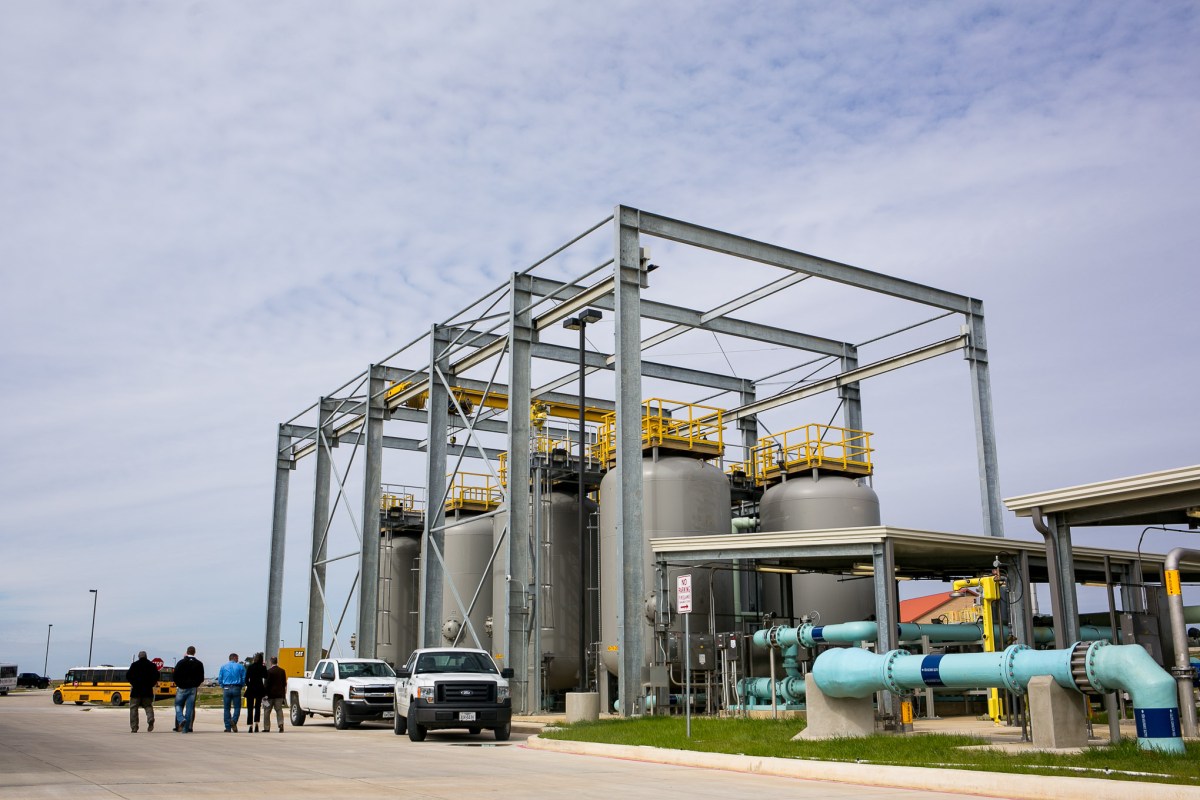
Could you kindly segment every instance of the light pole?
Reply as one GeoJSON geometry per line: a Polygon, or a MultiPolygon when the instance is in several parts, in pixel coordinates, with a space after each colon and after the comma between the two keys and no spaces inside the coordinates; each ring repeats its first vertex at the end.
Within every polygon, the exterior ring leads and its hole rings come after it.
{"type": "Polygon", "coordinates": [[[586,496],[585,473],[585,456],[586,440],[585,421],[586,417],[585,364],[586,343],[585,330],[587,325],[598,321],[603,317],[600,311],[589,308],[581,311],[578,316],[563,321],[563,328],[570,330],[578,330],[579,334],[578,468],[578,507],[579,553],[581,577],[580,583],[579,680],[579,692],[587,691],[587,680],[588,612],[588,555],[585,506],[586,496]]]}
{"type": "Polygon", "coordinates": [[[94,638],[94,630],[95,626],[96,610],[98,599],[98,589],[90,589],[89,592],[94,594],[93,614],[92,618],[91,633],[89,641],[89,647],[88,666],[92,666],[92,661],[94,638]]]}
{"type": "Polygon", "coordinates": [[[303,631],[304,625],[304,620],[299,621],[300,629],[300,642],[299,647],[303,648],[306,646],[305,643],[303,631]]]}
{"type": "Polygon", "coordinates": [[[44,677],[48,677],[48,656],[50,641],[50,636],[52,627],[52,623],[48,625],[46,647],[44,665],[42,676],[44,677]]]}

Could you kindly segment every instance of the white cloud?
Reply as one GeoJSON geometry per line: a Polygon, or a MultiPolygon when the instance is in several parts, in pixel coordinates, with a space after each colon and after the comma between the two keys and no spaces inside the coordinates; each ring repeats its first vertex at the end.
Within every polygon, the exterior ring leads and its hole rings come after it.
{"type": "MultiPolygon", "coordinates": [[[[101,582],[114,615],[141,630],[175,627],[163,647],[196,637],[212,653],[259,645],[265,584],[274,425],[606,214],[619,201],[983,298],[987,307],[1004,491],[1009,494],[1172,466],[1195,460],[1193,255],[1197,249],[1197,11],[1189,4],[1122,5],[642,4],[413,7],[388,3],[172,4],[9,2],[0,14],[0,415],[0,532],[11,554],[0,568],[2,639],[39,654],[43,621],[79,642],[87,589],[101,582]],[[139,617],[145,594],[178,611],[173,618],[139,617]],[[82,550],[85,561],[45,556],[82,550]]],[[[912,385],[945,385],[946,425],[969,439],[944,461],[920,452],[923,420],[899,378],[864,387],[866,417],[895,470],[878,482],[889,520],[928,527],[977,526],[969,421],[965,370],[959,362],[914,375],[912,385]],[[934,469],[952,502],[920,501],[922,469],[934,469]]],[[[881,302],[865,318],[832,305],[841,295],[810,282],[762,308],[769,321],[857,342],[915,320],[915,313],[881,302]]],[[[658,245],[665,266],[654,282],[681,304],[700,308],[743,290],[719,284],[720,258],[658,245]]],[[[285,619],[302,615],[305,508],[312,477],[295,473],[285,619]]],[[[723,370],[725,360],[707,340],[661,351],[707,353],[680,363],[723,370]]],[[[777,354],[732,353],[739,375],[774,372],[777,354]]],[[[572,269],[609,247],[604,233],[572,269]]]]}

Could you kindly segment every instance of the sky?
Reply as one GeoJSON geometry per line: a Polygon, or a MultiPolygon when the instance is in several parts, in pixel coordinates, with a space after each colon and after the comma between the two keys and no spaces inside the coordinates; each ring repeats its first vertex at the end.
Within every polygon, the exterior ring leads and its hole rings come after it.
{"type": "MultiPolygon", "coordinates": [[[[0,0],[0,638],[0,659],[55,676],[87,661],[95,590],[94,663],[125,664],[142,648],[170,662],[192,643],[213,668],[229,653],[263,647],[276,426],[623,204],[759,239],[984,300],[1003,497],[1197,463],[1195,261],[1200,245],[1200,10],[1192,3],[558,3],[76,2],[0,0]]],[[[864,424],[875,433],[884,523],[978,534],[979,505],[965,364],[954,356],[864,385],[864,424]]],[[[857,342],[924,319],[924,312],[856,301],[815,281],[763,305],[755,320],[857,342]]],[[[743,292],[743,273],[715,256],[655,244],[655,298],[703,309],[743,292]]],[[[690,337],[646,356],[756,378],[797,363],[794,355],[743,341],[690,337]]],[[[311,464],[293,472],[282,636],[294,645],[306,608],[305,560],[311,506],[311,464]]],[[[774,424],[828,421],[834,410],[827,398],[774,424]]],[[[387,455],[385,481],[421,480],[400,456],[387,455]]],[[[1144,549],[1163,553],[1191,538],[1151,531],[1144,549]]],[[[1134,547],[1129,535],[1084,533],[1076,541],[1134,547]]],[[[589,333],[593,346],[612,352],[609,321],[589,333]]],[[[1028,523],[1005,513],[1007,534],[1032,539],[1028,523]]],[[[583,272],[583,255],[560,274],[583,272]]],[[[745,281],[771,277],[747,267],[745,281]]]]}

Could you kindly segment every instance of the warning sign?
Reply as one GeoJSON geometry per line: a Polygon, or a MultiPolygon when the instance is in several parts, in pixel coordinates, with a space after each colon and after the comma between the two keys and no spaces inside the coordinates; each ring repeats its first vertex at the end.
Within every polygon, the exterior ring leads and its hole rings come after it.
{"type": "Polygon", "coordinates": [[[688,574],[677,575],[677,613],[682,614],[689,614],[692,610],[692,576],[688,574]]]}

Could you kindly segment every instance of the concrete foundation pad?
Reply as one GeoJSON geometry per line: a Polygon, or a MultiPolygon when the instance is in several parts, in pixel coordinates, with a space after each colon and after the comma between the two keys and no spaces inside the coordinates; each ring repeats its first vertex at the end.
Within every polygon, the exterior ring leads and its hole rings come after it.
{"type": "Polygon", "coordinates": [[[582,722],[593,722],[599,720],[600,702],[599,693],[589,692],[567,692],[565,698],[565,719],[567,723],[582,722]]]}

